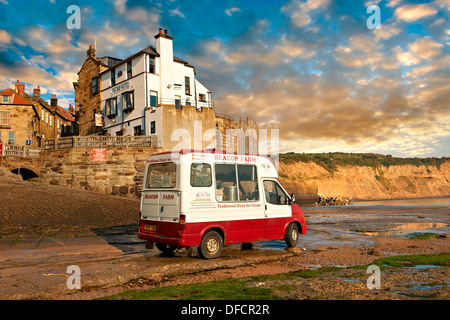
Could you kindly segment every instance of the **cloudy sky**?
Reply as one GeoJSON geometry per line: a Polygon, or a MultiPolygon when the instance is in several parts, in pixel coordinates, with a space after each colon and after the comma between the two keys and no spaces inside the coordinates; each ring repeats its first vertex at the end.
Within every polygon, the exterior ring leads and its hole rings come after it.
{"type": "Polygon", "coordinates": [[[51,94],[57,94],[63,107],[74,104],[73,82],[85,58],[89,45],[96,43],[98,55],[124,58],[150,45],[155,46],[154,36],[160,27],[167,29],[174,38],[174,54],[196,66],[197,78],[212,91],[217,112],[229,114],[237,120],[249,115],[266,128],[280,129],[280,152],[373,152],[407,157],[450,156],[450,0],[419,1],[405,0],[165,0],[121,0],[71,1],[53,0],[30,1],[0,0],[0,89],[12,88],[17,79],[26,84],[27,93],[40,84],[44,98],[50,99],[51,94]],[[67,7],[77,5],[81,10],[81,29],[67,29],[67,7]],[[379,7],[381,20],[380,29],[369,29],[366,22],[376,11],[366,11],[371,4],[379,7]]]}

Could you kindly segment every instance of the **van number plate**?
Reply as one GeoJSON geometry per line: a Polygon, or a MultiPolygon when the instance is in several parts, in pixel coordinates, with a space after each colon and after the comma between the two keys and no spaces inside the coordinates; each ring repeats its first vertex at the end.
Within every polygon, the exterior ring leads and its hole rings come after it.
{"type": "Polygon", "coordinates": [[[145,225],[144,226],[144,230],[151,231],[156,231],[156,225],[153,225],[147,224],[145,225]]]}

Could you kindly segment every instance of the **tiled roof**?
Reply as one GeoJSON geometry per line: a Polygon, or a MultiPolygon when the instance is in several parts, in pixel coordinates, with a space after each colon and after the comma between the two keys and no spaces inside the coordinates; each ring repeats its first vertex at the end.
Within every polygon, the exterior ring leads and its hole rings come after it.
{"type": "Polygon", "coordinates": [[[25,99],[24,99],[17,93],[13,90],[11,89],[8,89],[1,91],[0,94],[1,95],[13,96],[11,100],[11,105],[32,105],[30,102],[25,99]]]}
{"type": "Polygon", "coordinates": [[[72,122],[76,121],[75,120],[72,115],[68,112],[69,111],[64,109],[59,106],[58,107],[58,111],[63,115],[65,119],[72,122]]]}
{"type": "Polygon", "coordinates": [[[31,103],[24,99],[20,96],[16,94],[14,94],[13,103],[11,104],[18,105],[32,105],[31,103]]]}
{"type": "Polygon", "coordinates": [[[7,89],[2,91],[1,90],[0,95],[11,95],[15,94],[15,91],[11,89],[7,89]]]}

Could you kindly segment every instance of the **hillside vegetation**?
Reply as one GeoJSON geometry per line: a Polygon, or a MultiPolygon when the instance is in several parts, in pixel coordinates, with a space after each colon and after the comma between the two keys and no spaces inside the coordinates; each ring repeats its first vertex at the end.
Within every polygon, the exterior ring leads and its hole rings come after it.
{"type": "Polygon", "coordinates": [[[441,165],[450,159],[449,157],[434,158],[406,158],[394,157],[390,155],[386,155],[367,153],[320,153],[302,154],[290,152],[285,154],[280,154],[280,161],[286,164],[290,164],[298,162],[313,162],[322,167],[326,170],[331,173],[335,172],[338,168],[338,166],[363,166],[376,168],[382,166],[386,167],[403,165],[426,166],[432,166],[440,169],[441,165]]]}
{"type": "Polygon", "coordinates": [[[446,197],[450,196],[450,158],[446,157],[438,158],[403,158],[373,154],[351,154],[341,153],[303,154],[289,153],[280,155],[279,169],[278,171],[280,179],[287,190],[291,193],[296,193],[298,199],[318,200],[318,194],[328,197],[342,197],[354,200],[359,199],[370,200],[389,199],[424,198],[446,197]]]}

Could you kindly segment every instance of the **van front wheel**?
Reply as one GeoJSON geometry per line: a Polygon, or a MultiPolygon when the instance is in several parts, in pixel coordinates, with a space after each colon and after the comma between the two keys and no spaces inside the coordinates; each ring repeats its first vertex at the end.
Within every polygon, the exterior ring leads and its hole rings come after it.
{"type": "Polygon", "coordinates": [[[218,257],[220,255],[223,248],[223,240],[221,236],[218,232],[214,231],[208,231],[203,237],[200,246],[198,247],[198,251],[200,256],[205,259],[210,259],[218,257]]]}
{"type": "Polygon", "coordinates": [[[284,239],[288,247],[294,247],[297,245],[298,241],[299,232],[296,223],[291,223],[287,228],[286,230],[285,237],[284,239]]]}

